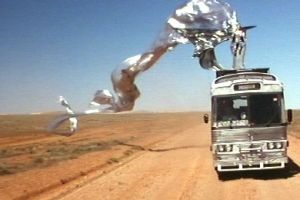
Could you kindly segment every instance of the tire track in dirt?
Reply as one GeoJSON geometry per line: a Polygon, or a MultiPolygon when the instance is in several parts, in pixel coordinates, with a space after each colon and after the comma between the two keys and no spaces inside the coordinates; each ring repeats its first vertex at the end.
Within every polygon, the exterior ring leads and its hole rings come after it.
{"type": "MultiPolygon", "coordinates": [[[[170,138],[167,140],[152,147],[152,150],[160,150],[147,152],[142,156],[104,176],[101,178],[87,185],[86,187],[90,187],[97,191],[101,190],[101,195],[101,199],[123,199],[129,198],[130,199],[176,199],[183,193],[178,188],[184,189],[189,178],[193,175],[196,166],[199,161],[199,157],[193,155],[198,155],[200,149],[208,149],[208,145],[202,145],[198,143],[187,143],[186,141],[198,134],[198,129],[193,129],[193,131],[189,130],[170,138]],[[166,190],[170,190],[170,185],[175,185],[173,192],[165,192],[166,190]],[[186,160],[187,158],[190,167],[186,167],[186,160]],[[172,166],[172,170],[170,170],[169,166],[172,166]],[[183,160],[179,158],[185,158],[183,160]]],[[[92,192],[88,193],[84,192],[85,188],[80,188],[72,194],[66,196],[60,199],[99,199],[100,197],[96,194],[92,192]]]]}
{"type": "Polygon", "coordinates": [[[300,140],[294,137],[290,138],[291,144],[289,152],[292,161],[284,171],[271,170],[267,171],[230,173],[226,175],[224,179],[219,180],[217,174],[214,170],[212,164],[211,152],[209,150],[209,131],[207,126],[200,125],[175,135],[162,142],[156,144],[151,147],[152,151],[146,151],[140,156],[128,162],[108,173],[90,182],[82,187],[60,197],[59,199],[67,200],[72,199],[108,199],[112,200],[117,199],[164,199],[197,200],[201,199],[210,200],[220,199],[224,200],[239,199],[253,200],[264,199],[270,200],[277,199],[297,199],[300,194],[298,186],[300,185],[300,169],[298,165],[300,161],[299,154],[300,145],[300,140]]]}
{"type": "Polygon", "coordinates": [[[77,187],[83,187],[88,184],[94,180],[113,172],[114,171],[120,169],[128,163],[132,162],[142,156],[148,152],[162,152],[170,150],[168,149],[162,149],[150,148],[156,146],[156,144],[164,142],[177,135],[180,134],[180,131],[175,131],[168,134],[163,134],[152,138],[142,139],[143,145],[138,145],[133,143],[137,143],[141,144],[141,141],[137,141],[132,143],[121,142],[120,141],[118,145],[126,147],[131,147],[132,150],[136,152],[128,157],[125,157],[120,160],[120,162],[113,164],[115,165],[106,164],[96,167],[85,173],[85,175],[83,178],[81,175],[72,178],[72,182],[64,185],[56,185],[55,187],[51,187],[51,189],[36,193],[29,198],[36,199],[58,199],[67,194],[79,188],[77,187]]]}

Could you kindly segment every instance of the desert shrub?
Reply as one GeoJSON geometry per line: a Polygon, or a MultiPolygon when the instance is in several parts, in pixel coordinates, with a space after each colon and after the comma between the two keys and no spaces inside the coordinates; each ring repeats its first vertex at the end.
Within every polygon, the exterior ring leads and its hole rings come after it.
{"type": "Polygon", "coordinates": [[[11,167],[6,164],[1,164],[0,167],[0,175],[8,175],[13,173],[10,169],[10,168],[11,167]]]}

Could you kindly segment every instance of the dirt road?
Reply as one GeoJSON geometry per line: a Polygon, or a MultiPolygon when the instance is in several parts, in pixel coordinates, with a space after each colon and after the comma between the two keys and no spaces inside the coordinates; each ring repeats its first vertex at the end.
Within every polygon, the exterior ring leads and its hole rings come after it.
{"type": "Polygon", "coordinates": [[[290,143],[289,153],[290,161],[285,171],[269,171],[230,173],[219,180],[217,175],[212,166],[212,158],[209,149],[210,141],[209,126],[201,124],[200,125],[180,132],[175,134],[171,137],[152,146],[148,150],[139,152],[128,160],[117,164],[111,171],[104,173],[99,173],[82,184],[78,185],[76,188],[61,190],[40,196],[38,199],[84,200],[95,199],[103,200],[126,199],[168,199],[172,200],[181,199],[193,199],[197,200],[202,199],[226,199],[261,199],[265,200],[284,199],[298,199],[300,195],[300,140],[294,137],[289,137],[290,143]]]}

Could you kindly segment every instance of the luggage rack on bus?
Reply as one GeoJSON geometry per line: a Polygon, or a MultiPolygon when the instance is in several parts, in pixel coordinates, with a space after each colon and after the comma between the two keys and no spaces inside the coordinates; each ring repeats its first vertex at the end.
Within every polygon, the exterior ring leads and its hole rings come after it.
{"type": "Polygon", "coordinates": [[[227,75],[240,73],[249,72],[267,73],[269,73],[269,68],[255,68],[251,69],[247,69],[233,70],[226,70],[216,71],[216,78],[227,75]]]}

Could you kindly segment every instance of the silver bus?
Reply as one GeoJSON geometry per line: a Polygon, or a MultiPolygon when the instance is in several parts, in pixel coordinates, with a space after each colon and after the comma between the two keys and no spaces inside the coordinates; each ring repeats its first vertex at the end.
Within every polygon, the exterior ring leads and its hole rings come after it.
{"type": "Polygon", "coordinates": [[[292,111],[285,112],[284,99],[284,91],[283,86],[276,76],[270,74],[268,69],[249,69],[245,70],[229,70],[217,72],[217,77],[213,82],[211,88],[211,141],[212,143],[211,148],[213,156],[214,167],[218,172],[227,171],[252,170],[256,170],[284,168],[288,161],[287,150],[288,145],[287,134],[287,125],[292,119],[292,111]]]}

